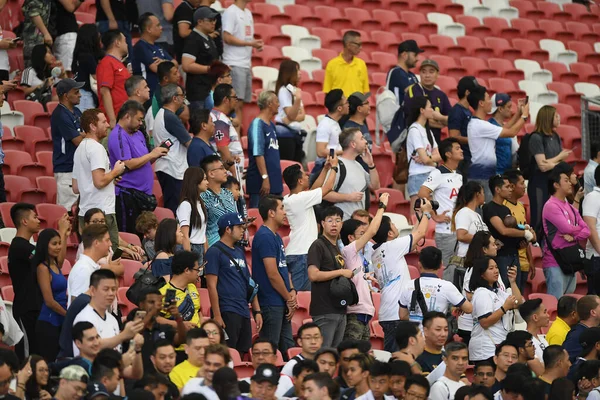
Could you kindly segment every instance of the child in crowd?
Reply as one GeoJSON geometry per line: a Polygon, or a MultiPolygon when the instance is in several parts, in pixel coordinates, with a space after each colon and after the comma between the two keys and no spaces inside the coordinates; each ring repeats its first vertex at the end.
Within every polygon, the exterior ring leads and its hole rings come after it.
{"type": "Polygon", "coordinates": [[[153,212],[145,211],[140,214],[136,220],[136,228],[137,232],[143,235],[142,245],[147,256],[149,261],[153,260],[156,254],[154,247],[154,242],[156,233],[158,226],[158,220],[156,216],[153,212]]]}

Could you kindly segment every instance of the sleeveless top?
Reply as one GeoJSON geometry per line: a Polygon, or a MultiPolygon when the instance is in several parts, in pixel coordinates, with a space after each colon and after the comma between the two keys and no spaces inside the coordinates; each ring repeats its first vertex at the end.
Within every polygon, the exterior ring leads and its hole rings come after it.
{"type": "MultiPolygon", "coordinates": [[[[45,266],[47,266],[51,276],[51,287],[53,298],[57,302],[66,310],[67,308],[67,278],[61,273],[56,273],[44,263],[45,266]]],[[[60,315],[43,303],[38,319],[49,323],[55,326],[61,326],[64,320],[64,316],[60,315]]]]}

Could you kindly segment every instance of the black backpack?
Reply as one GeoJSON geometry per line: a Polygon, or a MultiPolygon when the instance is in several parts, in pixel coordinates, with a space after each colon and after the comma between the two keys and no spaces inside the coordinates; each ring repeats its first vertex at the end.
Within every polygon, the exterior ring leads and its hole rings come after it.
{"type": "Polygon", "coordinates": [[[530,151],[529,145],[531,137],[536,134],[540,134],[537,132],[533,132],[531,133],[527,133],[522,139],[517,153],[518,157],[518,164],[519,168],[523,175],[525,179],[529,179],[533,170],[535,161],[533,156],[530,151]]]}

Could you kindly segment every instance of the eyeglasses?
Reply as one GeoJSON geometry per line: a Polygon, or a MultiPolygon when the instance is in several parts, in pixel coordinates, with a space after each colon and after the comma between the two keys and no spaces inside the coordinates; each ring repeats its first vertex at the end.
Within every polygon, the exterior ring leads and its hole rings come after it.
{"type": "Polygon", "coordinates": [[[213,331],[205,331],[208,336],[215,336],[220,335],[220,332],[215,330],[211,330],[213,331]]]}
{"type": "Polygon", "coordinates": [[[90,221],[91,224],[105,224],[107,220],[103,219],[98,220],[95,219],[90,221]]]}
{"type": "Polygon", "coordinates": [[[412,391],[408,391],[406,394],[406,397],[410,396],[410,398],[413,398],[417,400],[426,400],[427,398],[427,396],[416,393],[412,391]]]}
{"type": "Polygon", "coordinates": [[[174,97],[180,97],[184,99],[186,98],[186,95],[183,93],[179,93],[174,97]]]}
{"type": "Polygon", "coordinates": [[[331,224],[338,224],[342,223],[341,219],[335,219],[329,218],[325,220],[326,223],[331,224]]]}
{"type": "Polygon", "coordinates": [[[208,172],[211,172],[217,170],[226,170],[226,169],[222,164],[220,167],[214,168],[209,170],[208,172]]]}
{"type": "Polygon", "coordinates": [[[237,95],[235,96],[226,96],[229,98],[233,100],[239,101],[241,100],[237,95]]]}
{"type": "Polygon", "coordinates": [[[252,353],[253,357],[267,357],[272,355],[275,353],[269,351],[266,351],[262,352],[254,352],[252,353]]]}
{"type": "Polygon", "coordinates": [[[317,341],[323,337],[320,335],[315,335],[313,336],[302,336],[301,338],[302,340],[311,341],[317,341]]]}
{"type": "Polygon", "coordinates": [[[231,77],[231,73],[228,73],[224,75],[220,78],[227,78],[231,77]]]}

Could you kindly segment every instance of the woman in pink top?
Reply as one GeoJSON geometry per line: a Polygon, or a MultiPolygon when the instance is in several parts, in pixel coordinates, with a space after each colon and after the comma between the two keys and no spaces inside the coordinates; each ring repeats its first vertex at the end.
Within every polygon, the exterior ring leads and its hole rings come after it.
{"type": "Polygon", "coordinates": [[[358,304],[347,307],[347,321],[344,335],[344,339],[369,340],[370,335],[369,322],[375,314],[375,309],[372,299],[368,280],[376,282],[375,278],[365,269],[369,264],[365,258],[361,251],[377,232],[387,205],[389,197],[389,193],[383,193],[380,198],[379,208],[375,216],[368,226],[361,221],[350,219],[345,221],[342,227],[340,235],[344,246],[341,252],[345,261],[345,268],[354,271],[352,280],[356,287],[359,298],[358,304]]]}
{"type": "MultiPolygon", "coordinates": [[[[552,249],[561,249],[571,246],[577,241],[584,241],[589,237],[590,233],[588,226],[583,220],[579,212],[568,202],[567,197],[573,194],[573,186],[567,174],[556,169],[550,175],[549,180],[550,184],[549,188],[551,196],[544,206],[542,214],[543,225],[546,241],[551,240],[552,249]]],[[[547,284],[547,293],[553,295],[558,299],[565,294],[574,292],[576,284],[576,278],[574,274],[565,274],[561,269],[547,244],[543,254],[543,269],[547,284]]]]}

